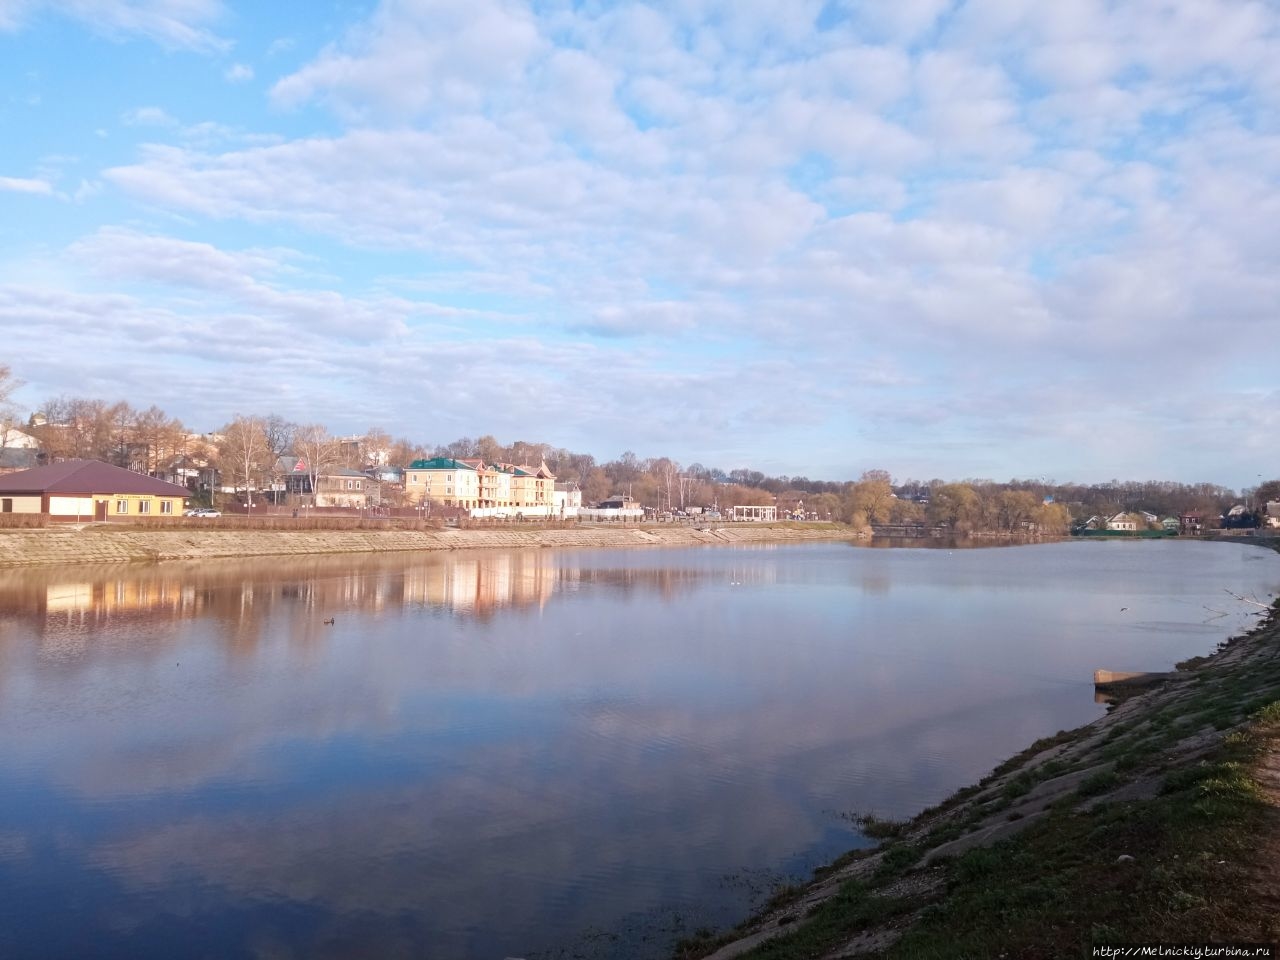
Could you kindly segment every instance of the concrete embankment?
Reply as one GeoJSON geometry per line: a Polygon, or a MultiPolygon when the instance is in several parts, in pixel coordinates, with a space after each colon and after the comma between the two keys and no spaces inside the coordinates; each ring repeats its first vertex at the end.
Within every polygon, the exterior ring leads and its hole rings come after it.
{"type": "Polygon", "coordinates": [[[701,529],[686,526],[537,528],[509,528],[470,530],[216,530],[186,529],[138,530],[105,524],[75,528],[58,527],[0,532],[0,566],[42,566],[80,563],[143,562],[264,556],[300,556],[351,553],[499,548],[504,549],[703,545],[854,539],[849,529],[834,525],[806,526],[747,524],[701,529]]]}

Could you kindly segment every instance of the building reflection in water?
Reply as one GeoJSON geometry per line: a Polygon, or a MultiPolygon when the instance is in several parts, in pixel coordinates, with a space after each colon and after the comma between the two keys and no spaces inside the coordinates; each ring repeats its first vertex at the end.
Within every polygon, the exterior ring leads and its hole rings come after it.
{"type": "MultiPolygon", "coordinates": [[[[556,593],[603,588],[623,595],[641,590],[669,601],[710,574],[701,568],[624,566],[594,567],[573,561],[575,554],[540,551],[359,555],[297,559],[283,558],[167,563],[149,567],[110,565],[0,571],[0,639],[6,624],[21,624],[39,638],[44,659],[74,659],[92,644],[101,645],[124,630],[133,645],[165,642],[174,632],[155,629],[179,620],[215,620],[232,653],[251,653],[262,639],[265,625],[287,617],[286,632],[292,642],[306,647],[324,637],[324,619],[347,613],[392,613],[407,608],[431,607],[462,618],[487,620],[500,610],[540,611],[556,593]]],[[[771,582],[776,575],[771,563],[716,572],[736,587],[771,582]]]]}

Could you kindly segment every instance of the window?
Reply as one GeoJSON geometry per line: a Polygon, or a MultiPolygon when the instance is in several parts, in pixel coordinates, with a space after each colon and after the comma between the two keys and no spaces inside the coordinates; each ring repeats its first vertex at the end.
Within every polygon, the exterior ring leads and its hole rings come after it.
{"type": "Polygon", "coordinates": [[[0,502],[0,512],[7,513],[13,513],[13,502],[12,498],[3,498],[0,502]]]}
{"type": "Polygon", "coordinates": [[[360,490],[362,489],[361,485],[363,481],[357,480],[355,482],[355,488],[356,490],[360,490]]]}
{"type": "MultiPolygon", "coordinates": [[[[416,483],[418,482],[418,474],[410,474],[411,482],[416,483]]],[[[429,485],[429,479],[428,482],[429,485]]]]}
{"type": "Polygon", "coordinates": [[[172,500],[162,500],[160,503],[160,514],[172,514],[174,505],[172,500]]]}
{"type": "Polygon", "coordinates": [[[118,514],[128,514],[128,501],[121,499],[116,501],[115,512],[118,514]]]}
{"type": "Polygon", "coordinates": [[[350,490],[354,489],[354,481],[349,479],[348,478],[347,482],[347,489],[350,490]]]}
{"type": "Polygon", "coordinates": [[[148,500],[143,500],[139,502],[139,514],[146,514],[150,513],[151,502],[148,500]]]}

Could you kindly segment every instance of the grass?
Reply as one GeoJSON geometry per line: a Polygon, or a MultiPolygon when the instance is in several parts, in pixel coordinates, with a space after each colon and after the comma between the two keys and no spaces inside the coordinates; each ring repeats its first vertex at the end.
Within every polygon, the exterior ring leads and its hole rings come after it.
{"type": "Polygon", "coordinates": [[[853,817],[854,821],[865,836],[874,839],[889,839],[899,837],[908,825],[906,821],[881,818],[871,814],[864,814],[853,817]]]}
{"type": "MultiPolygon", "coordinates": [[[[972,850],[948,865],[947,897],[924,915],[884,956],[893,960],[989,957],[1080,957],[1090,943],[1231,939],[1265,940],[1280,933],[1274,915],[1248,897],[1246,863],[1266,809],[1248,769],[1249,742],[1241,738],[1224,745],[1217,759],[1169,775],[1160,796],[1150,800],[1107,804],[1087,815],[1062,807],[1018,838],[988,848],[972,850]],[[1136,858],[1131,862],[1117,861],[1122,854],[1136,858]]],[[[1081,783],[1081,795],[1098,795],[1121,780],[1114,772],[1103,772],[1081,783]]]]}

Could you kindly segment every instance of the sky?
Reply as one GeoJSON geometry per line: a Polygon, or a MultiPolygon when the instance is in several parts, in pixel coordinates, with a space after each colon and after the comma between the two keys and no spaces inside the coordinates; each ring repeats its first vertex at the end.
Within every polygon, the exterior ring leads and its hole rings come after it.
{"type": "Polygon", "coordinates": [[[376,427],[432,445],[465,436],[545,442],[608,460],[623,453],[820,479],[850,479],[878,467],[898,478],[1166,479],[1244,487],[1280,474],[1280,3],[1237,0],[815,0],[671,0],[665,4],[492,0],[0,0],[0,361],[25,383],[13,397],[28,411],[59,394],[159,406],[196,430],[214,430],[237,414],[277,414],[346,434],[376,427]]]}

